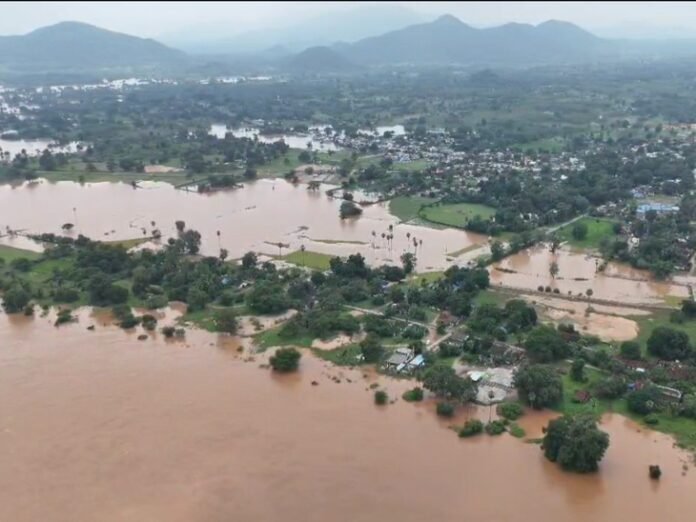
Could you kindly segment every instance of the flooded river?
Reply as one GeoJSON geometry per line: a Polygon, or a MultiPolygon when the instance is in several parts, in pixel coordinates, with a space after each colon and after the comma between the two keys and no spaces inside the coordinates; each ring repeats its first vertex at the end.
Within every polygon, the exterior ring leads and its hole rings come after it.
{"type": "Polygon", "coordinates": [[[228,249],[230,258],[237,258],[251,250],[272,255],[286,254],[305,245],[306,250],[341,256],[360,252],[373,264],[398,263],[402,252],[416,252],[418,261],[418,269],[422,271],[443,269],[450,265],[452,253],[462,252],[456,260],[464,261],[474,253],[465,250],[472,245],[488,243],[485,236],[452,229],[439,230],[413,225],[402,224],[388,212],[386,203],[365,207],[362,217],[355,219],[340,220],[339,215],[341,200],[328,197],[325,192],[329,187],[324,185],[318,191],[310,191],[305,184],[294,185],[282,180],[259,180],[242,188],[206,194],[177,190],[165,183],[145,182],[139,190],[122,183],[90,183],[83,185],[71,182],[25,184],[18,186],[0,185],[0,236],[8,228],[26,233],[62,232],[62,224],[73,223],[72,235],[82,234],[98,240],[120,240],[147,236],[157,227],[167,238],[176,235],[175,220],[184,220],[187,226],[202,233],[202,252],[216,256],[221,248],[228,249]],[[390,224],[393,228],[394,239],[390,242],[381,237],[389,233],[390,224]],[[418,239],[418,247],[413,246],[413,238],[418,239]],[[281,249],[270,243],[283,243],[281,249]]]}
{"type": "MultiPolygon", "coordinates": [[[[0,317],[0,519],[14,522],[147,521],[375,521],[490,521],[553,520],[564,522],[627,520],[638,522],[661,520],[687,521],[696,518],[696,473],[682,470],[686,458],[665,435],[642,431],[621,416],[606,416],[602,427],[611,434],[611,445],[597,475],[581,476],[564,473],[543,458],[538,447],[507,435],[461,440],[434,415],[432,403],[416,405],[401,402],[376,408],[368,385],[376,379],[371,373],[334,368],[306,354],[298,374],[279,378],[260,366],[263,356],[252,362],[238,352],[235,339],[188,331],[186,341],[136,340],[137,335],[102,325],[106,317],[83,309],[79,323],[54,328],[51,318],[0,317]],[[665,474],[659,483],[648,480],[647,466],[659,462],[665,474]]],[[[530,436],[538,436],[549,415],[536,413],[521,420],[530,436]]],[[[381,386],[394,398],[412,383],[378,378],[381,386]]]]}
{"type": "Polygon", "coordinates": [[[618,263],[609,263],[604,271],[597,271],[603,260],[597,257],[563,248],[552,254],[547,245],[540,245],[522,251],[501,261],[491,267],[491,283],[522,289],[535,290],[540,286],[558,288],[561,295],[567,296],[570,291],[575,296],[579,294],[585,295],[590,288],[595,299],[614,301],[620,304],[640,304],[663,303],[666,296],[685,299],[689,295],[688,284],[696,284],[696,279],[689,277],[677,277],[672,281],[655,281],[648,271],[634,269],[627,265],[618,263]],[[550,273],[550,268],[554,260],[557,264],[559,271],[554,279],[550,273]]]}

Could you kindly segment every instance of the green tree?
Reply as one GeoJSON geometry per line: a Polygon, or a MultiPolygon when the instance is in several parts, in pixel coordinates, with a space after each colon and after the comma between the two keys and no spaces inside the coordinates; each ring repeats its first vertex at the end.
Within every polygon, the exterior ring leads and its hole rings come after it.
{"type": "Polygon", "coordinates": [[[247,269],[255,268],[257,264],[257,255],[253,252],[248,252],[243,255],[242,260],[242,268],[247,269]]]}
{"type": "Polygon", "coordinates": [[[491,259],[494,261],[498,261],[503,258],[505,254],[505,250],[501,242],[496,240],[491,243],[491,259]]]}
{"type": "Polygon", "coordinates": [[[549,422],[542,444],[542,449],[547,459],[553,462],[557,462],[565,470],[583,473],[597,471],[599,463],[603,457],[609,445],[609,438],[608,434],[598,429],[596,420],[592,415],[582,414],[574,416],[564,416],[549,422]]]}
{"type": "Polygon", "coordinates": [[[401,257],[404,273],[407,275],[413,272],[415,265],[415,261],[416,259],[414,253],[407,252],[403,254],[402,253],[401,257]]]}
{"type": "Polygon", "coordinates": [[[588,232],[588,228],[587,224],[582,221],[577,221],[573,226],[572,230],[572,234],[573,238],[579,241],[582,241],[586,239],[588,232]]]}
{"type": "Polygon", "coordinates": [[[665,326],[658,326],[653,331],[647,341],[647,349],[650,354],[661,359],[666,360],[687,359],[692,353],[692,347],[688,336],[685,332],[665,326]]]}
{"type": "Polygon", "coordinates": [[[229,308],[222,308],[216,310],[214,314],[214,322],[216,331],[229,333],[233,334],[236,333],[238,326],[237,316],[233,310],[229,308]]]}
{"type": "Polygon", "coordinates": [[[471,400],[476,396],[477,386],[475,382],[468,378],[463,378],[457,375],[453,368],[444,364],[435,364],[426,371],[423,377],[423,386],[438,396],[446,399],[461,402],[466,402],[471,400]]]}
{"type": "Polygon", "coordinates": [[[642,356],[640,344],[636,341],[624,341],[620,347],[620,352],[621,356],[627,359],[632,360],[640,360],[642,356]]]}
{"type": "Polygon", "coordinates": [[[290,347],[288,348],[279,348],[269,360],[271,366],[274,371],[285,373],[296,371],[298,367],[301,356],[300,352],[294,348],[290,347]]]}
{"type": "Polygon", "coordinates": [[[378,362],[381,358],[384,352],[380,339],[376,334],[369,333],[366,338],[361,341],[360,348],[365,362],[370,363],[378,362]]]}
{"type": "Polygon", "coordinates": [[[24,310],[24,309],[29,303],[31,296],[24,288],[18,285],[14,285],[5,291],[3,295],[3,307],[6,313],[17,313],[24,310]]]}
{"type": "Polygon", "coordinates": [[[581,359],[575,359],[571,365],[570,370],[570,376],[572,380],[579,383],[584,382],[587,380],[585,373],[585,362],[581,359]]]}
{"type": "Polygon", "coordinates": [[[659,389],[654,386],[646,386],[644,388],[630,392],[627,396],[627,408],[632,412],[641,415],[646,415],[655,411],[659,408],[660,404],[661,396],[659,389]]]}
{"type": "Polygon", "coordinates": [[[536,409],[540,409],[558,404],[561,400],[563,396],[563,386],[561,377],[552,367],[544,365],[527,365],[519,368],[516,372],[514,378],[514,384],[518,391],[521,400],[528,405],[536,409]]]}
{"type": "Polygon", "coordinates": [[[377,390],[374,395],[374,401],[376,405],[383,405],[387,404],[388,400],[388,393],[383,390],[377,390]]]}
{"type": "Polygon", "coordinates": [[[362,214],[362,209],[358,205],[351,201],[345,200],[341,203],[339,212],[340,218],[343,219],[350,217],[358,216],[362,214]]]}
{"type": "Polygon", "coordinates": [[[527,337],[524,346],[529,356],[533,361],[543,363],[556,361],[567,357],[569,353],[569,346],[558,330],[546,325],[539,325],[532,330],[527,337]]]}

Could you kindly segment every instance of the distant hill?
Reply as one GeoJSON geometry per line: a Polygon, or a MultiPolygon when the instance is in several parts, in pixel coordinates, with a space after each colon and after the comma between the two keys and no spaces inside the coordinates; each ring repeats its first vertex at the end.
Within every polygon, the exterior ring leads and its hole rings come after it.
{"type": "Polygon", "coordinates": [[[187,56],[182,52],[168,47],[151,39],[146,39],[110,31],[87,24],[76,22],[62,22],[55,25],[44,27],[24,35],[16,36],[0,36],[0,69],[28,72],[99,70],[171,66],[185,62],[187,56]]]}
{"type": "Polygon", "coordinates": [[[319,73],[333,73],[352,72],[360,68],[353,63],[338,52],[325,46],[318,46],[309,48],[284,60],[281,66],[285,69],[294,72],[319,73]]]}
{"type": "Polygon", "coordinates": [[[388,4],[371,4],[357,6],[311,17],[284,27],[266,28],[230,35],[230,23],[225,21],[192,27],[188,30],[163,36],[164,41],[191,53],[200,54],[230,54],[257,53],[280,44],[292,52],[299,52],[310,47],[330,45],[339,41],[354,42],[364,38],[381,34],[427,20],[428,18],[403,6],[388,4]]]}
{"type": "Polygon", "coordinates": [[[548,21],[536,26],[527,24],[511,23],[496,27],[480,29],[469,26],[453,16],[445,15],[431,22],[414,25],[378,36],[364,39],[352,44],[336,46],[336,50],[355,63],[371,65],[406,64],[462,64],[521,65],[574,62],[598,59],[610,56],[615,52],[615,45],[612,41],[599,38],[571,23],[556,21],[548,21]]]}

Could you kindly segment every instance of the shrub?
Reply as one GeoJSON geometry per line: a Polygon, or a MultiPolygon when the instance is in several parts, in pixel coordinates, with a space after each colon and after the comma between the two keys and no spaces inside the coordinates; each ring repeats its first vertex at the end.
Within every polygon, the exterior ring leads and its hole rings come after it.
{"type": "Polygon", "coordinates": [[[154,331],[156,327],[157,323],[157,318],[152,315],[148,314],[146,314],[141,317],[141,322],[144,328],[149,331],[154,331]]]}
{"type": "Polygon", "coordinates": [[[506,419],[511,420],[516,420],[524,414],[524,410],[521,404],[514,402],[505,402],[507,403],[502,403],[497,406],[496,411],[498,415],[506,419]]]}
{"type": "Polygon", "coordinates": [[[377,390],[374,395],[374,401],[376,405],[383,405],[387,404],[388,400],[388,395],[385,391],[381,390],[377,390]]]}
{"type": "Polygon", "coordinates": [[[139,324],[140,319],[131,314],[129,314],[122,318],[119,324],[122,329],[128,329],[133,328],[139,324]]]}
{"type": "Polygon", "coordinates": [[[166,326],[161,329],[162,334],[167,338],[172,338],[175,334],[175,327],[171,326],[166,326]]]}
{"type": "Polygon", "coordinates": [[[602,380],[595,385],[594,392],[599,398],[613,400],[621,397],[626,391],[626,384],[623,378],[616,376],[611,376],[602,380]]]}
{"type": "Polygon", "coordinates": [[[516,423],[511,423],[508,430],[511,435],[517,438],[522,438],[526,435],[526,431],[516,423]]]}
{"type": "Polygon", "coordinates": [[[475,419],[470,419],[465,422],[464,426],[460,429],[458,433],[459,437],[463,438],[472,436],[477,435],[483,432],[484,426],[481,420],[475,419]]]}
{"type": "Polygon", "coordinates": [[[152,295],[147,298],[145,305],[148,309],[152,310],[165,307],[168,303],[166,296],[162,295],[152,295]]]}
{"type": "Polygon", "coordinates": [[[65,303],[73,303],[79,299],[79,293],[76,289],[69,287],[60,287],[55,290],[54,295],[55,301],[65,303]]]}
{"type": "Polygon", "coordinates": [[[652,386],[648,386],[648,387],[629,393],[627,399],[627,406],[630,412],[642,415],[646,415],[657,409],[659,405],[660,394],[658,389],[652,386]]]}
{"type": "Polygon", "coordinates": [[[637,360],[641,359],[641,348],[639,343],[635,341],[626,341],[621,344],[620,350],[621,356],[627,359],[632,360],[637,360]]]}
{"type": "Polygon", "coordinates": [[[506,427],[504,422],[500,420],[494,420],[485,425],[485,429],[486,433],[490,435],[499,435],[506,431],[506,427]]]}
{"type": "Polygon", "coordinates": [[[659,424],[659,419],[656,414],[652,413],[645,416],[644,421],[647,425],[651,425],[653,426],[659,424]]]}
{"type": "Polygon", "coordinates": [[[74,321],[74,317],[73,317],[70,309],[61,309],[58,313],[54,325],[57,326],[74,321]]]}
{"type": "Polygon", "coordinates": [[[447,402],[438,402],[436,408],[436,412],[438,416],[449,418],[453,416],[455,409],[453,405],[447,402]]]}
{"type": "Polygon", "coordinates": [[[301,355],[299,351],[291,347],[289,348],[281,348],[276,351],[273,356],[270,357],[269,361],[273,370],[278,372],[285,373],[294,371],[298,368],[301,355]]]}
{"type": "Polygon", "coordinates": [[[412,389],[405,392],[402,396],[403,399],[408,402],[418,402],[423,400],[424,394],[423,389],[419,387],[416,387],[412,389]]]}

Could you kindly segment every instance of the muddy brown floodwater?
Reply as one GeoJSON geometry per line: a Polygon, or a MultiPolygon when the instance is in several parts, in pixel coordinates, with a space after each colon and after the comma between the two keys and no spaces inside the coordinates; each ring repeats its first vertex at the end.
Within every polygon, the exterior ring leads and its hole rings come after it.
{"type": "Polygon", "coordinates": [[[648,271],[634,269],[627,265],[610,262],[603,272],[598,272],[596,268],[603,262],[600,258],[583,253],[561,248],[553,255],[547,245],[538,245],[511,256],[492,266],[490,271],[492,285],[501,284],[505,286],[521,289],[535,290],[540,286],[548,286],[559,289],[560,294],[567,296],[569,291],[574,295],[583,294],[591,288],[594,298],[613,301],[619,304],[645,304],[662,303],[667,296],[682,298],[688,297],[688,284],[693,284],[696,279],[688,277],[678,277],[671,281],[655,281],[648,271]],[[560,269],[555,279],[550,276],[550,266],[554,260],[560,269]]]}
{"type": "MultiPolygon", "coordinates": [[[[341,200],[328,197],[325,192],[330,186],[323,186],[317,191],[309,191],[306,184],[294,185],[282,180],[260,180],[239,189],[203,194],[178,190],[165,183],[144,182],[138,190],[124,183],[91,183],[83,185],[71,182],[49,183],[45,181],[17,186],[0,186],[0,237],[8,227],[27,233],[63,233],[62,224],[74,223],[73,235],[82,234],[98,240],[118,240],[142,237],[158,227],[167,238],[176,235],[175,220],[184,220],[188,227],[198,230],[202,235],[202,252],[216,256],[221,247],[227,249],[231,258],[238,258],[249,250],[276,255],[298,250],[303,243],[309,251],[343,256],[359,252],[372,264],[399,263],[402,252],[416,252],[420,271],[439,270],[449,266],[448,253],[461,251],[472,245],[488,243],[485,236],[454,229],[439,230],[401,223],[388,212],[387,204],[377,204],[365,207],[363,215],[357,219],[340,220],[339,215],[341,200]],[[393,228],[394,240],[389,244],[381,235],[389,233],[390,224],[393,228]],[[279,242],[286,246],[281,250],[270,244],[279,242]],[[413,238],[420,240],[417,250],[413,246],[413,238]]],[[[460,261],[476,255],[469,251],[456,258],[460,261]]]]}
{"type": "MultiPolygon", "coordinates": [[[[401,402],[376,408],[369,385],[376,379],[394,398],[411,385],[355,370],[337,369],[306,354],[298,374],[279,377],[260,367],[263,357],[251,362],[238,352],[236,340],[196,331],[188,331],[186,341],[168,342],[157,336],[138,342],[139,331],[128,333],[103,325],[107,317],[82,309],[78,323],[55,328],[50,317],[0,317],[0,520],[16,522],[217,521],[491,521],[552,520],[562,522],[629,520],[637,522],[660,520],[688,521],[696,519],[696,473],[681,470],[686,458],[665,435],[641,431],[631,422],[619,416],[606,417],[603,426],[611,435],[611,446],[598,474],[583,476],[567,474],[543,459],[539,448],[506,435],[462,440],[434,415],[432,402],[416,405],[401,402]],[[659,483],[648,480],[647,467],[659,463],[665,473],[659,483]]],[[[531,414],[521,420],[530,435],[537,437],[549,414],[531,414]]]]}

